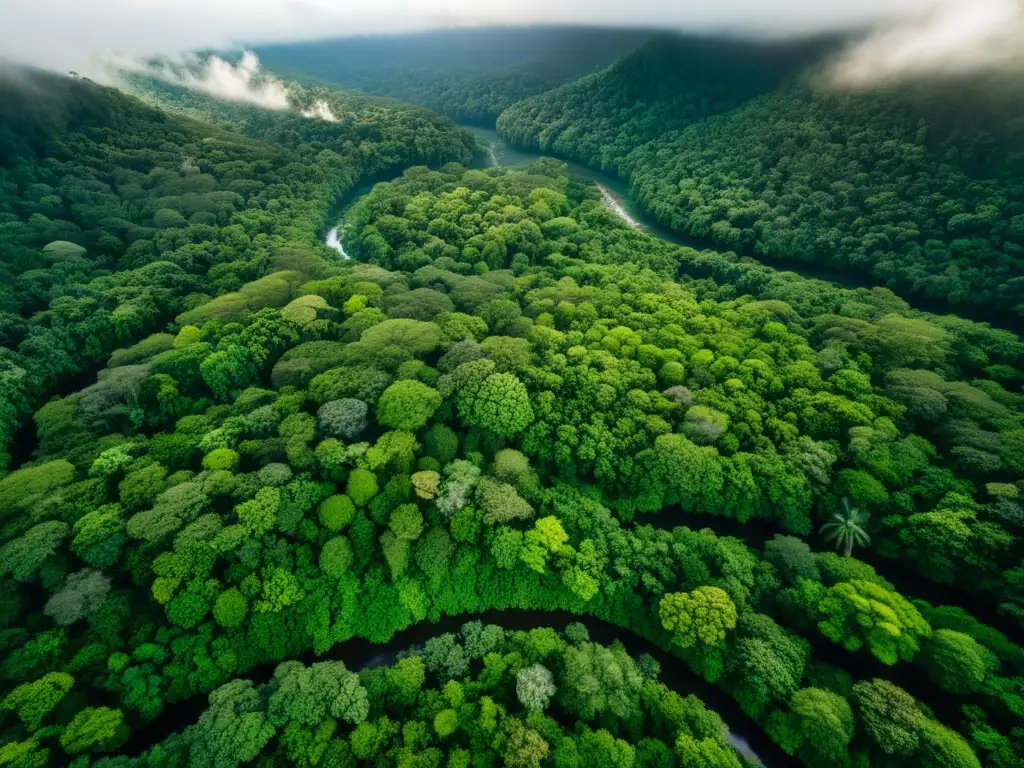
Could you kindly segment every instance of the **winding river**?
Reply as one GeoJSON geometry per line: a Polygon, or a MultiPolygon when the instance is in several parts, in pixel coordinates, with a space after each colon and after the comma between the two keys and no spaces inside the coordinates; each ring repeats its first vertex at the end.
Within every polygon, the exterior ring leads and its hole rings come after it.
{"type": "MultiPolygon", "coordinates": [[[[561,159],[566,163],[569,174],[594,181],[600,193],[602,202],[606,208],[618,216],[629,225],[655,236],[677,244],[701,247],[696,241],[687,239],[663,229],[647,217],[630,201],[626,185],[622,180],[572,161],[561,159]]],[[[525,166],[546,155],[539,152],[524,151],[510,146],[495,130],[472,126],[462,126],[475,134],[481,148],[475,159],[474,167],[482,168],[503,166],[513,168],[525,166]]],[[[344,258],[351,258],[344,249],[342,224],[338,223],[328,231],[324,242],[344,258]]],[[[372,188],[372,185],[365,185],[351,191],[334,218],[340,220],[346,209],[372,188]]]]}
{"type": "MultiPolygon", "coordinates": [[[[594,181],[606,208],[621,218],[625,223],[650,235],[675,244],[701,250],[714,249],[711,243],[669,230],[657,223],[654,218],[631,200],[627,183],[619,177],[593,169],[566,157],[557,157],[567,165],[567,174],[594,181]]],[[[473,168],[499,167],[522,168],[542,157],[552,157],[551,153],[522,149],[511,145],[493,129],[467,125],[461,126],[472,132],[478,140],[480,150],[474,159],[473,168]]],[[[820,266],[780,262],[758,257],[758,261],[770,267],[795,273],[805,278],[824,280],[845,288],[873,287],[879,284],[869,278],[853,276],[820,266]]],[[[343,246],[343,230],[336,225],[326,233],[325,243],[345,258],[349,258],[343,246]]],[[[335,221],[339,221],[346,209],[362,195],[369,191],[373,184],[359,187],[346,195],[344,202],[335,215],[335,221]]]]}

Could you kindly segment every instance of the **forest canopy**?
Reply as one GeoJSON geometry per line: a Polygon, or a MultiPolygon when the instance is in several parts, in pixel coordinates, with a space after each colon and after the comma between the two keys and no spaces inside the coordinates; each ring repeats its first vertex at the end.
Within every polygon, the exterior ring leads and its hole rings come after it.
{"type": "MultiPolygon", "coordinates": [[[[962,272],[966,295],[998,283],[987,303],[1011,300],[1016,186],[1008,136],[924,130],[890,96],[825,96],[796,78],[819,44],[749,49],[659,39],[604,71],[511,106],[498,125],[518,140],[618,170],[662,220],[734,252],[685,248],[631,226],[609,209],[607,192],[548,157],[516,169],[467,167],[478,149],[471,135],[435,112],[305,81],[287,85],[292,110],[256,110],[137,75],[131,97],[82,79],[37,74],[1,86],[0,147],[0,428],[9,451],[0,478],[0,766],[14,768],[449,767],[746,766],[735,736],[748,735],[766,763],[824,768],[1020,768],[1024,747],[1024,501],[1024,343],[1016,334],[958,316],[927,313],[901,298],[919,239],[958,249],[933,216],[941,209],[977,236],[978,270],[962,272]],[[814,251],[847,269],[891,269],[890,287],[852,289],[774,269],[753,259],[786,231],[795,243],[828,224],[842,248],[814,251]],[[348,656],[409,630],[419,643],[364,666],[348,656]],[[869,265],[861,256],[900,241],[901,249],[869,265]],[[323,101],[334,120],[302,115],[302,106],[323,101]],[[343,253],[320,242],[334,223],[343,253]]],[[[489,102],[454,87],[454,102],[485,117],[520,95],[498,81],[489,102]]],[[[482,78],[513,64],[494,51],[482,78]]],[[[576,76],[547,63],[551,80],[576,76]]]]}
{"type": "Polygon", "coordinates": [[[576,158],[628,178],[633,196],[666,227],[701,239],[714,247],[782,261],[820,263],[846,272],[867,274],[911,300],[918,297],[955,306],[989,307],[1010,312],[1020,321],[1024,228],[1020,125],[1019,98],[1008,97],[1005,111],[964,102],[964,84],[924,86],[914,91],[847,93],[832,91],[814,80],[826,42],[761,50],[757,45],[676,37],[656,39],[602,71],[511,106],[497,121],[499,133],[515,143],[576,158]]]}

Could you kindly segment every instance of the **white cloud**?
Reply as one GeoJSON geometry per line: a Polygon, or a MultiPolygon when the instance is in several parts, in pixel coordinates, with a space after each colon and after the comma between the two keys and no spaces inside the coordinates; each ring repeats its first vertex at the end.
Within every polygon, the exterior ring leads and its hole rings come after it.
{"type": "Polygon", "coordinates": [[[102,79],[117,85],[121,84],[123,74],[128,72],[148,75],[170,83],[208,94],[220,99],[251,104],[267,109],[280,110],[295,108],[305,117],[336,123],[337,118],[327,101],[317,100],[305,107],[298,106],[308,101],[300,97],[299,104],[294,104],[286,85],[275,76],[262,70],[257,55],[250,51],[243,51],[239,61],[234,64],[215,55],[201,57],[191,54],[157,60],[116,56],[103,57],[102,79]]]}
{"type": "Polygon", "coordinates": [[[253,104],[269,109],[282,110],[290,107],[286,88],[282,82],[261,72],[258,57],[247,50],[236,65],[213,55],[204,60],[189,56],[177,61],[165,61],[158,63],[145,63],[139,60],[127,67],[123,61],[116,62],[114,66],[153,75],[164,81],[209,94],[221,99],[253,104]]]}
{"type": "Polygon", "coordinates": [[[924,17],[877,32],[843,54],[832,67],[831,78],[836,85],[855,88],[937,74],[968,74],[981,71],[1007,71],[1020,69],[1024,63],[1024,4],[1018,0],[970,0],[943,3],[939,8],[924,17]]]}
{"type": "Polygon", "coordinates": [[[337,122],[337,118],[330,107],[326,102],[321,100],[316,102],[308,108],[299,111],[304,117],[320,119],[327,122],[337,122]]]}

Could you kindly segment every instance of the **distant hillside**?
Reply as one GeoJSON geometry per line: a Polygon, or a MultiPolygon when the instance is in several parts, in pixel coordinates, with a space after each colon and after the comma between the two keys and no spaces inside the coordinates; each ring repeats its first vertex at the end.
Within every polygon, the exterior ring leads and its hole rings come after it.
{"type": "Polygon", "coordinates": [[[435,109],[457,120],[490,126],[509,105],[597,70],[642,45],[653,33],[649,30],[621,30],[579,27],[535,27],[444,30],[407,35],[340,38],[320,41],[259,47],[255,50],[265,67],[284,76],[332,84],[396,98],[435,109]]]}
{"type": "Polygon", "coordinates": [[[571,156],[629,178],[635,195],[664,225],[732,250],[784,260],[824,263],[847,271],[870,274],[903,295],[1024,313],[1024,152],[1024,110],[1015,92],[981,93],[978,84],[929,85],[883,93],[842,94],[821,88],[813,76],[829,49],[828,41],[776,47],[675,37],[657,39],[603,71],[512,106],[498,120],[498,130],[513,143],[571,156]]]}
{"type": "Polygon", "coordinates": [[[607,68],[543,94],[515,104],[500,117],[499,129],[506,137],[523,146],[575,156],[592,165],[614,171],[629,152],[640,144],[716,114],[724,113],[796,76],[809,62],[820,55],[824,42],[815,41],[794,45],[757,44],[708,38],[683,38],[661,34],[607,68]]]}

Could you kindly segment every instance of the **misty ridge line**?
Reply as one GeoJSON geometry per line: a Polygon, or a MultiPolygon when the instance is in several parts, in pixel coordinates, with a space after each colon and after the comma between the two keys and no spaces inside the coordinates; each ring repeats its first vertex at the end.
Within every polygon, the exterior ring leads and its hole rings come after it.
{"type": "MultiPolygon", "coordinates": [[[[814,81],[821,87],[843,90],[864,90],[927,78],[993,73],[1002,74],[1024,74],[1024,0],[928,0],[927,12],[890,17],[885,26],[876,26],[873,32],[859,35],[822,66],[814,81]]],[[[102,67],[122,89],[126,85],[120,74],[129,73],[144,75],[220,99],[272,110],[293,110],[308,118],[334,122],[339,118],[324,99],[303,98],[302,88],[289,87],[284,81],[262,69],[257,55],[244,48],[236,64],[218,56],[187,53],[153,60],[109,54],[98,57],[102,67]]],[[[687,32],[685,24],[672,29],[677,32],[687,32]]]]}

